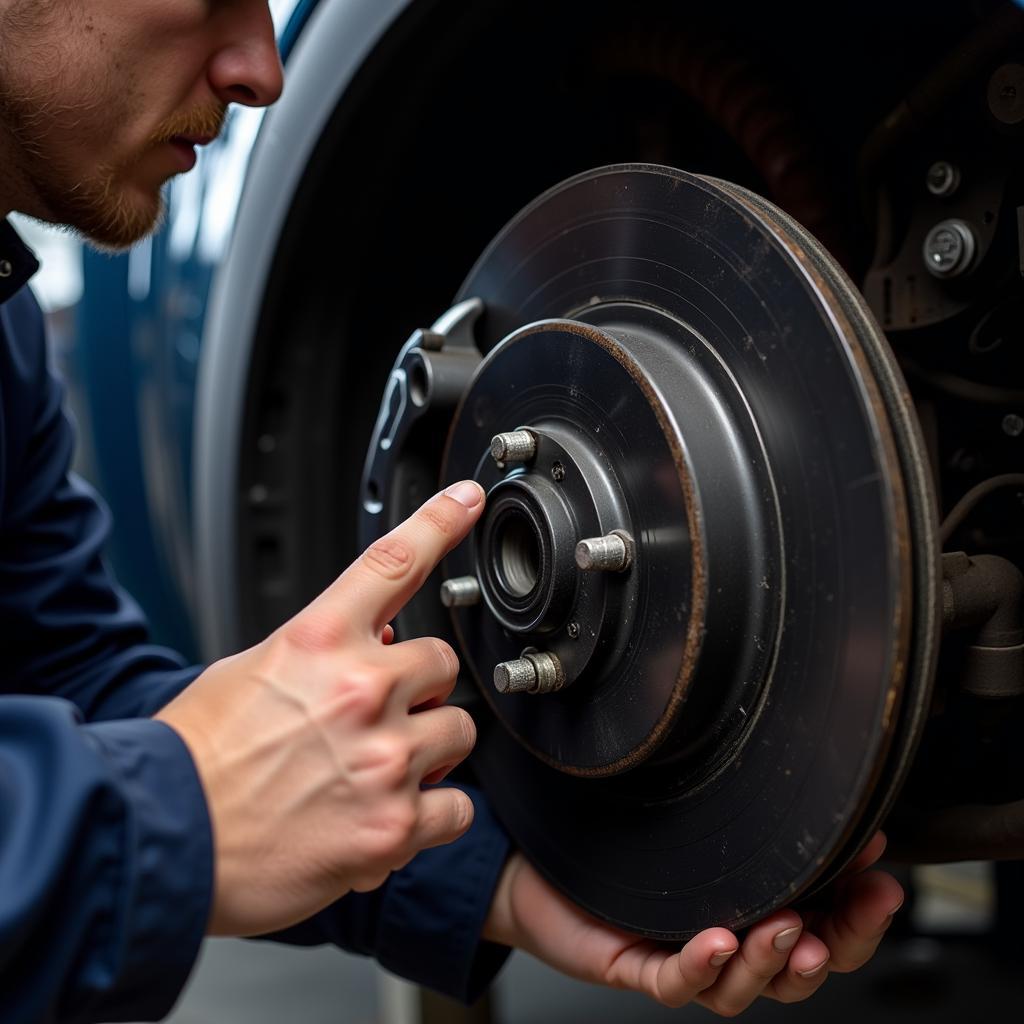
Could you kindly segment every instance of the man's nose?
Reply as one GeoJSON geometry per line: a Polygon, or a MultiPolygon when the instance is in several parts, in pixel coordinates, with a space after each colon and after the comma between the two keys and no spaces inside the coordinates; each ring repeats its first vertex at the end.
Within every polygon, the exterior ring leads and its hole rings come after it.
{"type": "Polygon", "coordinates": [[[283,72],[268,3],[263,0],[233,5],[225,9],[224,42],[212,58],[208,72],[209,82],[214,92],[224,104],[236,103],[248,106],[261,107],[271,105],[280,97],[283,87],[283,72]]]}

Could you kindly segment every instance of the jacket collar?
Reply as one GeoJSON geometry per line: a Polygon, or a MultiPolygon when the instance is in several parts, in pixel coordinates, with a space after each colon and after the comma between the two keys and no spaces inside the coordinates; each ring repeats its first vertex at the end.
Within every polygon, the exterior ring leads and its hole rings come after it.
{"type": "Polygon", "coordinates": [[[20,290],[39,269],[39,264],[35,256],[22,241],[8,221],[4,220],[0,222],[0,304],[4,303],[20,290]]]}

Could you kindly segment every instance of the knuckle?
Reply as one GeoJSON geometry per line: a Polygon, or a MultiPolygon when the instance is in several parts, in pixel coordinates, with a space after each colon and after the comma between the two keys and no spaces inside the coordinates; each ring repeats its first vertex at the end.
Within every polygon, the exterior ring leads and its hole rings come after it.
{"type": "MultiPolygon", "coordinates": [[[[780,967],[771,961],[761,956],[747,956],[742,949],[740,954],[747,974],[762,988],[773,980],[779,972],[780,967]]],[[[783,963],[787,959],[783,956],[783,963]]]]}
{"type": "Polygon", "coordinates": [[[385,883],[391,872],[378,872],[360,876],[353,882],[352,887],[353,891],[362,893],[371,892],[381,887],[385,883]]]}
{"type": "Polygon", "coordinates": [[[432,638],[432,642],[439,658],[443,663],[449,676],[454,679],[458,674],[460,667],[459,659],[456,653],[450,644],[438,638],[432,638]]]}
{"type": "Polygon", "coordinates": [[[470,798],[464,793],[459,792],[459,798],[456,800],[453,812],[453,825],[456,831],[463,832],[469,828],[473,821],[474,815],[474,807],[470,798]]]}
{"type": "Polygon", "coordinates": [[[383,671],[368,669],[351,669],[342,676],[336,688],[334,710],[336,714],[360,721],[372,721],[381,714],[393,685],[383,671]]]}
{"type": "Polygon", "coordinates": [[[708,1008],[712,1010],[716,1015],[726,1018],[733,1018],[739,1015],[745,1008],[745,1004],[741,1003],[733,998],[721,996],[708,1002],[708,1008]]]}
{"type": "Polygon", "coordinates": [[[462,522],[464,509],[452,499],[444,498],[424,505],[417,514],[423,522],[433,529],[447,540],[456,534],[462,522]]]}
{"type": "Polygon", "coordinates": [[[394,801],[387,808],[380,811],[369,824],[364,845],[368,854],[372,860],[398,863],[405,854],[415,830],[416,820],[415,810],[408,801],[394,801]]]}
{"type": "Polygon", "coordinates": [[[460,747],[465,750],[467,754],[474,748],[477,737],[477,730],[474,721],[469,713],[461,708],[454,708],[456,725],[460,738],[460,747]]]}
{"type": "Polygon", "coordinates": [[[287,647],[301,651],[315,653],[336,649],[343,642],[345,635],[344,625],[335,617],[312,607],[306,609],[281,627],[278,634],[287,647]]]}
{"type": "Polygon", "coordinates": [[[413,547],[405,540],[392,534],[375,541],[364,553],[362,557],[363,564],[373,573],[390,581],[400,580],[408,574],[415,563],[415,553],[413,547]]]}
{"type": "MultiPolygon", "coordinates": [[[[354,767],[357,772],[372,774],[380,787],[390,789],[400,787],[408,779],[411,763],[411,752],[407,744],[398,736],[380,735],[362,745],[354,767]]],[[[393,814],[388,818],[397,816],[393,814]]]]}

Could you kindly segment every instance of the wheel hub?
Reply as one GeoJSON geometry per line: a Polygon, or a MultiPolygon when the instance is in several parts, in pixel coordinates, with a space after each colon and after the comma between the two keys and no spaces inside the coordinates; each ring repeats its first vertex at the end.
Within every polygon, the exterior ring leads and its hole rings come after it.
{"type": "Polygon", "coordinates": [[[486,358],[455,417],[443,471],[446,478],[475,477],[488,491],[488,506],[473,543],[453,553],[446,568],[453,575],[478,579],[483,601],[453,610],[459,643],[495,712],[522,744],[547,763],[572,775],[615,775],[647,761],[672,736],[667,753],[678,759],[714,744],[724,753],[756,707],[774,648],[782,588],[777,511],[771,479],[749,415],[724,373],[713,379],[714,358],[704,342],[672,319],[638,307],[613,305],[588,311],[591,321],[543,321],[512,333],[486,358]],[[496,666],[520,660],[524,652],[545,652],[558,660],[565,681],[538,706],[525,692],[501,692],[488,684],[496,666]],[[577,546],[613,537],[628,566],[584,571],[577,565],[577,546]],[[488,441],[510,424],[534,439],[526,459],[495,461],[488,441]],[[752,648],[735,643],[737,634],[759,638],[752,648]],[[703,488],[694,481],[709,473],[703,488]]]}

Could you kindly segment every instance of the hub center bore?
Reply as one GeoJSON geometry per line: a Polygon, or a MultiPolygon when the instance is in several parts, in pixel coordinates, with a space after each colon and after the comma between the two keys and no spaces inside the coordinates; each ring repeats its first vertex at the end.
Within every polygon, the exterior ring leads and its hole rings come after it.
{"type": "Polygon", "coordinates": [[[524,516],[511,512],[502,524],[498,537],[498,549],[499,577],[505,590],[514,597],[520,598],[525,597],[534,591],[540,582],[541,562],[540,540],[532,522],[524,516]]]}
{"type": "Polygon", "coordinates": [[[521,636],[548,633],[562,625],[568,604],[573,600],[574,576],[571,551],[577,529],[576,517],[565,499],[552,482],[521,469],[490,487],[484,519],[475,533],[478,574],[484,601],[491,614],[508,632],[521,636]]]}

